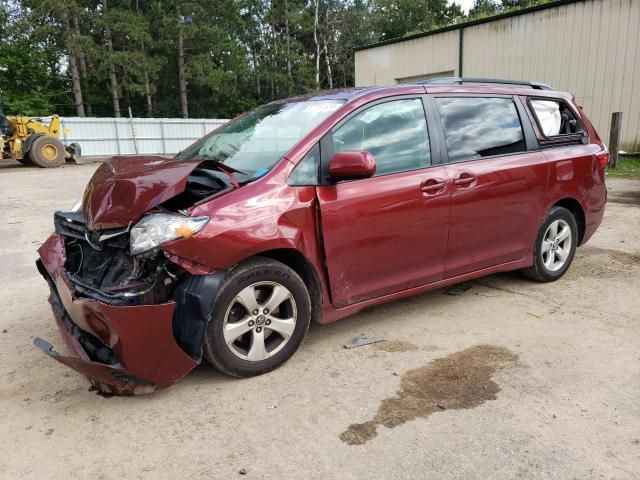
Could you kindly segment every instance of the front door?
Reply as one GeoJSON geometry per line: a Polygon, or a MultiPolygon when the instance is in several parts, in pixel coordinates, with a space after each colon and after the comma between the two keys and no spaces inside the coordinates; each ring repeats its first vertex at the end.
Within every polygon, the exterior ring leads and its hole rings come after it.
{"type": "Polygon", "coordinates": [[[548,163],[541,151],[527,151],[525,136],[517,107],[511,97],[483,97],[462,96],[458,97],[436,97],[435,100],[444,131],[448,155],[447,173],[451,180],[451,215],[448,246],[445,261],[445,279],[523,258],[528,255],[540,224],[542,204],[549,170],[548,163]]]}
{"type": "Polygon", "coordinates": [[[376,175],[371,178],[333,183],[317,187],[321,215],[322,233],[333,303],[337,306],[345,306],[439,280],[443,274],[443,261],[447,241],[449,214],[449,184],[445,166],[431,166],[430,141],[421,98],[402,98],[363,107],[331,133],[329,145],[335,151],[369,151],[374,157],[377,167],[376,175]]]}

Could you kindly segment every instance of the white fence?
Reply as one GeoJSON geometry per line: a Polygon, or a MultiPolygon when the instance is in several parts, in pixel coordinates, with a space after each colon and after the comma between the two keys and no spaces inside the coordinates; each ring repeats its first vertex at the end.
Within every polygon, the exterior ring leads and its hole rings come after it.
{"type": "Polygon", "coordinates": [[[74,142],[80,144],[83,156],[95,155],[142,154],[174,154],[186,147],[194,141],[227,121],[222,119],[184,119],[162,118],[96,118],[62,117],[62,141],[67,145],[74,142]]]}

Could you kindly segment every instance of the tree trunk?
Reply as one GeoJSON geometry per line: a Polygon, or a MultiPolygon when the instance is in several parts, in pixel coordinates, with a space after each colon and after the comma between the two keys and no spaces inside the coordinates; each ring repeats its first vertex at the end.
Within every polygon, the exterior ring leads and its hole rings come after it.
{"type": "MultiPolygon", "coordinates": [[[[109,55],[109,72],[110,88],[111,92],[114,115],[117,119],[121,117],[118,86],[116,71],[113,59],[114,50],[109,28],[107,27],[105,30],[107,46],[109,55]]],[[[107,0],[103,1],[104,12],[106,12],[108,8],[107,0]]]]}
{"type": "MultiPolygon", "coordinates": [[[[109,69],[110,86],[111,92],[114,116],[119,119],[121,116],[117,78],[115,66],[110,60],[109,69]]],[[[107,43],[109,51],[112,55],[113,49],[111,40],[109,39],[107,43]]]]}
{"type": "Polygon", "coordinates": [[[327,44],[326,37],[323,37],[324,47],[325,63],[327,72],[327,76],[329,89],[333,89],[333,83],[331,66],[329,56],[327,44]]]}
{"type": "Polygon", "coordinates": [[[76,57],[72,54],[69,54],[69,63],[71,71],[73,93],[74,95],[74,100],[78,117],[85,117],[84,103],[83,102],[82,91],[76,57]]]}
{"type": "Polygon", "coordinates": [[[289,93],[291,93],[293,84],[291,63],[290,40],[289,24],[288,5],[288,0],[284,0],[285,18],[285,24],[286,46],[286,56],[288,79],[289,93]]]}
{"type": "Polygon", "coordinates": [[[333,34],[332,27],[330,24],[329,14],[332,6],[330,1],[326,7],[325,16],[325,33],[322,37],[323,41],[323,45],[327,75],[329,89],[333,89],[333,82],[331,64],[329,54],[327,38],[327,33],[331,35],[333,34]]]}
{"type": "Polygon", "coordinates": [[[79,73],[77,60],[74,49],[73,40],[75,33],[71,27],[67,11],[63,11],[62,18],[65,36],[67,40],[66,46],[68,51],[69,65],[71,72],[71,79],[75,105],[77,114],[80,117],[85,117],[85,112],[82,94],[82,88],[79,73]]]}
{"type": "MultiPolygon", "coordinates": [[[[80,80],[82,85],[82,89],[85,93],[83,97],[84,102],[83,103],[85,109],[88,116],[92,116],[92,109],[86,93],[86,90],[88,78],[88,72],[86,60],[86,54],[81,51],[78,57],[80,73],[80,80]]],[[[75,35],[79,36],[80,34],[79,20],[77,15],[73,15],[73,20],[75,35]]]]}
{"type": "MultiPolygon", "coordinates": [[[[151,91],[149,77],[147,70],[145,68],[144,73],[144,80],[145,94],[147,109],[147,113],[148,117],[153,117],[153,108],[151,91]]],[[[140,15],[139,1],[136,0],[135,6],[138,17],[140,15]]],[[[144,40],[141,40],[141,51],[144,56],[145,50],[144,40]]]]}
{"type": "Polygon", "coordinates": [[[314,26],[314,30],[313,34],[315,47],[315,86],[318,90],[320,86],[320,79],[319,75],[320,71],[320,44],[318,38],[318,26],[319,4],[319,0],[314,0],[315,4],[314,26]]]}
{"type": "Polygon", "coordinates": [[[145,93],[147,108],[147,112],[149,117],[153,117],[153,110],[152,97],[150,87],[149,77],[147,72],[144,73],[145,85],[145,93]]]}
{"type": "Polygon", "coordinates": [[[270,50],[272,75],[270,75],[271,99],[276,98],[277,94],[277,88],[275,84],[274,78],[275,74],[278,70],[277,59],[279,54],[277,46],[276,36],[275,21],[275,14],[272,14],[271,19],[270,25],[271,31],[271,46],[270,50]]]}
{"type": "Polygon", "coordinates": [[[178,63],[179,83],[180,103],[181,117],[185,119],[188,118],[188,103],[186,83],[185,72],[185,57],[184,40],[182,32],[181,30],[178,34],[178,63]]]}
{"type": "Polygon", "coordinates": [[[252,54],[254,70],[256,86],[256,93],[259,98],[261,94],[261,86],[260,77],[258,71],[258,65],[255,47],[253,44],[252,49],[252,54]]]}

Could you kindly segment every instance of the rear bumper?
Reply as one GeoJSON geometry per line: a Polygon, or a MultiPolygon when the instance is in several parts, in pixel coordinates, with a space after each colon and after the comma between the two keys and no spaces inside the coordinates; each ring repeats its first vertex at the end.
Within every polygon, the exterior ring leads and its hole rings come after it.
{"type": "Polygon", "coordinates": [[[64,271],[64,247],[62,238],[54,233],[39,249],[38,267],[49,284],[51,291],[49,299],[60,333],[75,356],[63,356],[54,351],[52,345],[37,337],[33,343],[50,357],[88,377],[98,391],[104,394],[129,395],[148,393],[171,385],[192,370],[199,362],[183,351],[174,338],[172,323],[176,304],[172,302],[156,305],[124,306],[114,306],[94,299],[75,296],[73,288],[64,271]]]}
{"type": "Polygon", "coordinates": [[[603,219],[608,195],[608,193],[604,181],[596,188],[592,189],[591,195],[586,200],[586,208],[582,207],[585,211],[585,231],[582,240],[580,244],[583,245],[591,238],[601,224],[603,219]]]}

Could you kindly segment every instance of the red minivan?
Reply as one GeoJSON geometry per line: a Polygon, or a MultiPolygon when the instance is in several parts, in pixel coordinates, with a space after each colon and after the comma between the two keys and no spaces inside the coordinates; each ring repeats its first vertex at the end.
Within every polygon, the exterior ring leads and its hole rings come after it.
{"type": "Polygon", "coordinates": [[[98,168],[77,205],[54,215],[55,233],[39,248],[38,268],[51,287],[50,301],[59,329],[75,355],[61,356],[42,338],[34,341],[45,353],[88,377],[102,394],[138,394],[169,386],[199,364],[203,356],[224,374],[246,377],[268,372],[289,359],[303,341],[311,321],[328,323],[370,306],[496,272],[519,270],[532,279],[545,282],[558,280],[570,267],[576,248],[590,238],[602,220],[606,198],[604,172],[609,156],[596,132],[571,95],[534,82],[452,78],[431,80],[418,84],[336,90],[273,102],[239,117],[201,139],[171,159],[154,156],[112,158],[98,168]]]}

